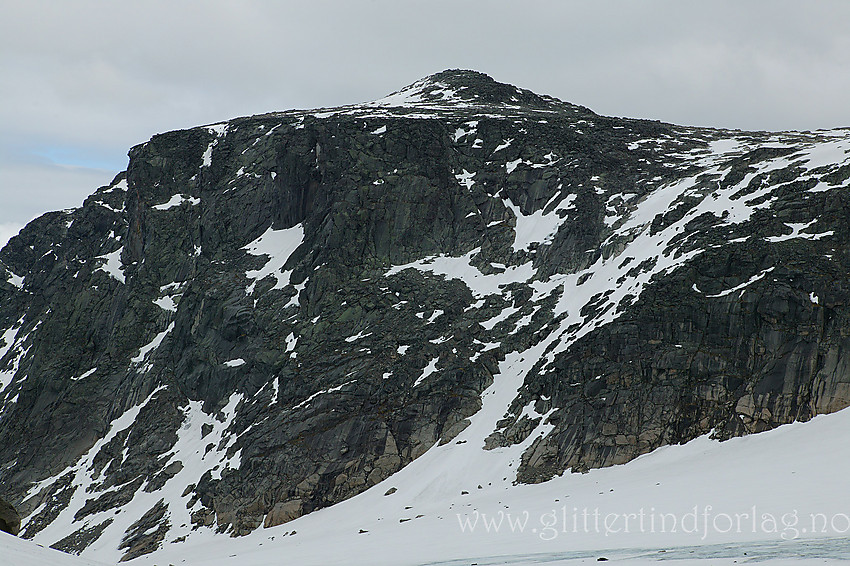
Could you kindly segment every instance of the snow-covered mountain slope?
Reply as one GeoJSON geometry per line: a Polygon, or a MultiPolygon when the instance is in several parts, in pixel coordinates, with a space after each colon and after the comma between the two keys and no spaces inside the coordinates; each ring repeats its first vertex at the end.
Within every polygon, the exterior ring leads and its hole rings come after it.
{"type": "MultiPolygon", "coordinates": [[[[508,450],[489,457],[479,451],[466,430],[455,444],[436,447],[408,467],[355,498],[288,523],[236,539],[209,535],[186,545],[169,545],[129,564],[201,564],[213,566],[270,566],[283,563],[307,566],[508,564],[518,566],[588,564],[606,556],[612,563],[685,565],[764,563],[772,566],[842,563],[850,558],[850,510],[844,494],[850,453],[846,443],[836,442],[850,427],[850,411],[841,412],[722,443],[704,437],[682,446],[665,447],[625,465],[564,476],[538,485],[490,484],[498,473],[510,473],[512,458],[508,450]],[[453,465],[463,465],[468,474],[457,474],[453,465]]],[[[73,557],[0,533],[0,555],[9,566],[101,566],[105,563],[73,557]]]]}
{"type": "Polygon", "coordinates": [[[5,566],[107,566],[103,563],[74,556],[55,550],[43,547],[33,542],[22,540],[0,531],[0,562],[5,566]]]}
{"type": "MultiPolygon", "coordinates": [[[[130,564],[186,564],[262,566],[286,563],[304,565],[376,566],[490,564],[580,564],[594,561],[601,556],[631,564],[690,559],[699,564],[727,564],[769,560],[771,564],[805,564],[808,557],[817,564],[850,559],[850,501],[846,496],[850,449],[842,440],[850,429],[850,410],[721,443],[703,436],[685,445],[663,447],[628,464],[563,476],[537,485],[511,485],[510,478],[518,450],[480,451],[483,414],[454,443],[435,447],[401,471],[357,497],[274,528],[260,530],[238,540],[207,535],[188,545],[169,545],[130,564]]],[[[498,384],[488,395],[497,398],[498,384]]]]}
{"type": "Polygon", "coordinates": [[[129,168],[75,209],[48,214],[34,221],[0,251],[0,496],[13,502],[24,518],[22,535],[39,543],[108,562],[191,548],[246,542],[371,497],[385,505],[434,503],[429,514],[393,517],[402,530],[519,483],[516,493],[530,494],[591,476],[569,474],[628,462],[657,449],[707,436],[726,440],[837,411],[850,405],[850,292],[845,279],[850,269],[850,130],[769,133],[717,130],[607,117],[467,71],[449,71],[429,77],[377,102],[338,108],[274,113],[159,135],[131,150],[129,168]],[[417,485],[384,497],[387,482],[416,477],[417,485]]]}

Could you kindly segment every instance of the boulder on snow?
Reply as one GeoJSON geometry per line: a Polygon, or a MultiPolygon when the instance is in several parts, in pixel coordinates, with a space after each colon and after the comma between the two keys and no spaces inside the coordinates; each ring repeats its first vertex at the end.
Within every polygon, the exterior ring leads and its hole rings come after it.
{"type": "Polygon", "coordinates": [[[19,533],[21,525],[21,519],[16,509],[2,498],[0,498],[0,530],[15,535],[19,533]]]}

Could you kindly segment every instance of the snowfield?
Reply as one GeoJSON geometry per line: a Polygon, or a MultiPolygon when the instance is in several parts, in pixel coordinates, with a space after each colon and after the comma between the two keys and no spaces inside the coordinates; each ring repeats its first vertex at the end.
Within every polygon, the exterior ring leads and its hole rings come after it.
{"type": "MultiPolygon", "coordinates": [[[[508,473],[516,464],[517,449],[482,451],[478,440],[486,422],[475,422],[451,444],[436,447],[393,476],[357,497],[284,524],[235,539],[198,530],[184,544],[167,544],[157,552],[128,562],[135,565],[269,566],[283,564],[303,566],[352,566],[567,565],[596,563],[600,557],[622,564],[718,565],[752,563],[779,565],[836,564],[850,560],[850,510],[846,474],[850,466],[850,445],[840,441],[850,427],[850,409],[722,443],[703,437],[684,445],[664,447],[624,465],[566,475],[538,485],[512,485],[508,473]]],[[[0,564],[14,566],[103,566],[95,551],[89,560],[67,555],[0,533],[0,564]]],[[[487,396],[493,400],[500,395],[493,389],[487,396]]]]}
{"type": "Polygon", "coordinates": [[[69,555],[55,550],[43,547],[32,542],[23,540],[0,531],[0,562],[5,566],[104,566],[104,563],[69,555]]]}
{"type": "MultiPolygon", "coordinates": [[[[186,564],[260,566],[281,564],[314,565],[360,565],[567,564],[591,563],[603,556],[616,563],[729,564],[757,561],[772,564],[822,564],[850,560],[850,498],[846,498],[850,446],[840,441],[850,427],[850,409],[755,435],[719,442],[703,437],[684,445],[664,447],[624,465],[563,476],[538,485],[512,485],[509,473],[522,449],[482,451],[479,444],[486,422],[475,422],[451,444],[436,447],[387,480],[355,498],[271,529],[262,529],[237,540],[202,532],[184,544],[166,544],[162,550],[129,562],[138,565],[186,564]]],[[[500,395],[493,389],[487,397],[500,395]]]]}

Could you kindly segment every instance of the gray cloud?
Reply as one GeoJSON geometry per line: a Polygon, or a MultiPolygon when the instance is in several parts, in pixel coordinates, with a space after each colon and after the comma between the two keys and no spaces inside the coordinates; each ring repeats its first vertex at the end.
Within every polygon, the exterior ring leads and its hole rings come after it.
{"type": "Polygon", "coordinates": [[[748,129],[804,129],[850,126],[850,25],[850,4],[844,0],[808,2],[773,0],[686,2],[679,0],[606,1],[534,0],[450,0],[179,1],[137,0],[133,2],[30,0],[26,2],[5,1],[0,26],[0,125],[0,148],[14,148],[0,166],[0,200],[21,203],[0,214],[0,222],[25,222],[32,209],[47,210],[76,203],[126,164],[126,150],[157,132],[274,110],[338,105],[378,98],[428,74],[447,68],[475,68],[501,80],[587,106],[600,113],[656,119],[678,123],[748,129]],[[34,164],[35,156],[53,156],[34,164]]]}
{"type": "Polygon", "coordinates": [[[85,198],[97,188],[109,183],[115,175],[116,171],[95,168],[53,164],[48,162],[32,161],[18,161],[1,159],[0,164],[0,195],[2,202],[0,209],[0,225],[5,225],[6,232],[16,225],[20,226],[47,211],[59,210],[80,206],[85,198]]]}
{"type": "Polygon", "coordinates": [[[4,246],[10,238],[17,234],[23,226],[19,224],[15,223],[0,223],[0,249],[4,246]]]}

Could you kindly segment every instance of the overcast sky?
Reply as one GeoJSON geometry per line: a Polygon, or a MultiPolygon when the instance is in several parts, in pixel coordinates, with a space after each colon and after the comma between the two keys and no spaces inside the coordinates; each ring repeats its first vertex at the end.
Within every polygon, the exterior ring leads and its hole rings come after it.
{"type": "Polygon", "coordinates": [[[0,232],[0,244],[25,223],[42,212],[81,205],[83,198],[127,166],[127,150],[157,133],[268,111],[349,104],[378,98],[422,77],[447,68],[472,68],[503,81],[588,107],[601,114],[657,119],[682,124],[768,130],[850,127],[850,0],[422,0],[184,1],[0,0],[0,232]]]}

